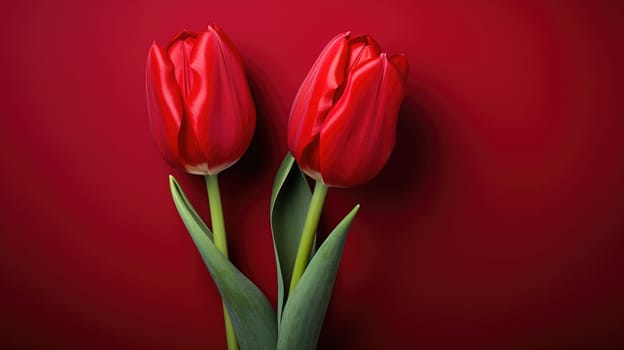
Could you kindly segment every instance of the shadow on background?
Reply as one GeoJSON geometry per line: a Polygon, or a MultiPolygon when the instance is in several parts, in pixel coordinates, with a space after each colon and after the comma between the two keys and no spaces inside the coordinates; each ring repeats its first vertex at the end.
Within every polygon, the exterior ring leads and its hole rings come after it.
{"type": "Polygon", "coordinates": [[[352,249],[347,248],[344,259],[349,265],[343,264],[336,282],[335,290],[338,298],[332,298],[318,345],[318,349],[368,348],[375,344],[364,344],[360,342],[362,332],[375,332],[372,319],[391,316],[387,309],[392,305],[380,301],[372,302],[390,293],[391,283],[387,286],[381,279],[388,278],[387,266],[396,266],[395,274],[409,274],[410,265],[402,263],[410,259],[398,252],[405,250],[398,249],[423,231],[419,229],[428,220],[441,195],[441,181],[444,174],[443,125],[448,118],[448,113],[442,106],[439,99],[427,89],[410,85],[399,115],[395,148],[386,166],[378,176],[365,185],[345,190],[334,190],[326,212],[331,217],[323,222],[323,232],[329,232],[343,214],[356,203],[362,204],[360,221],[355,223],[357,230],[347,243],[352,249]],[[348,281],[340,277],[341,271],[355,268],[359,271],[351,271],[348,281]],[[335,302],[341,302],[340,307],[331,306],[335,302]],[[391,257],[386,252],[395,252],[391,257]],[[371,280],[380,281],[371,285],[371,280]]]}
{"type": "MultiPolygon", "coordinates": [[[[271,62],[270,56],[265,59],[245,61],[248,81],[256,109],[256,126],[253,138],[247,151],[239,161],[220,175],[228,234],[228,238],[232,243],[230,247],[231,259],[242,271],[250,276],[257,274],[262,270],[262,274],[274,274],[273,255],[269,216],[269,206],[273,180],[286,150],[286,131],[287,109],[284,108],[283,91],[277,89],[273,81],[273,75],[280,76],[279,65],[257,65],[253,62],[271,62]],[[249,222],[255,223],[251,232],[249,222]],[[259,263],[259,259],[267,260],[259,263]]],[[[254,51],[245,56],[256,57],[263,53],[254,51]]],[[[261,289],[272,289],[273,287],[260,285],[261,289]]],[[[272,276],[271,283],[275,283],[272,276]]]]}
{"type": "Polygon", "coordinates": [[[362,197],[371,197],[383,202],[384,206],[392,206],[411,201],[417,193],[421,192],[426,186],[430,186],[431,172],[440,156],[439,134],[435,124],[437,110],[431,97],[424,95],[420,91],[406,96],[400,110],[397,126],[396,144],[392,154],[387,164],[377,177],[367,184],[355,189],[362,197]]]}
{"type": "MultiPolygon", "coordinates": [[[[442,108],[438,98],[425,89],[418,86],[409,85],[407,95],[401,106],[397,125],[396,144],[387,164],[375,178],[362,186],[346,189],[334,189],[330,191],[325,218],[322,222],[322,233],[327,233],[335,226],[345,213],[357,203],[361,203],[363,216],[374,227],[394,228],[387,234],[398,235],[409,233],[401,230],[403,223],[407,224],[407,216],[414,221],[430,212],[433,202],[437,200],[444,169],[443,164],[443,156],[441,123],[446,119],[447,112],[442,108]],[[394,222],[387,227],[385,222],[394,222]]],[[[362,234],[378,234],[372,232],[362,234]]]]}

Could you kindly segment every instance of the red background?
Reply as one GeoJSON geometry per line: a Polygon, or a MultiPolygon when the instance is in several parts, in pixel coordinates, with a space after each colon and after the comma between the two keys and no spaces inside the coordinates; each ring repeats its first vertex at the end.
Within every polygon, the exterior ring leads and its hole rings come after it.
{"type": "MultiPolygon", "coordinates": [[[[338,32],[371,33],[389,53],[406,53],[410,63],[408,94],[401,110],[396,149],[383,173],[364,187],[330,191],[321,230],[324,235],[356,202],[363,205],[349,236],[333,297],[319,345],[319,349],[444,348],[514,349],[613,348],[624,345],[624,108],[622,104],[624,74],[623,7],[620,1],[326,1],[288,3],[225,1],[167,2],[24,2],[4,5],[0,24],[2,73],[0,145],[0,343],[2,348],[127,349],[194,349],[225,348],[219,296],[170,200],[166,176],[172,171],[160,157],[151,136],[145,110],[144,65],[148,47],[154,39],[162,43],[182,28],[201,30],[210,22],[218,23],[229,34],[243,55],[258,110],[258,128],[250,150],[238,164],[221,174],[222,191],[233,260],[275,302],[276,296],[275,268],[268,218],[271,181],[286,150],[286,126],[290,105],[301,81],[325,43],[338,32]]],[[[201,178],[173,171],[207,220],[207,204],[201,178]]]]}

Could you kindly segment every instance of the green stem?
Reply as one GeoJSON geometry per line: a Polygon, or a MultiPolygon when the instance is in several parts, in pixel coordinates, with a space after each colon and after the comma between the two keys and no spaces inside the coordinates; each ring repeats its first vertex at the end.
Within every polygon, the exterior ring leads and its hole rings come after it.
{"type": "Polygon", "coordinates": [[[327,193],[328,188],[321,181],[317,181],[315,185],[314,191],[309,205],[298,248],[289,289],[288,295],[291,295],[297,284],[301,278],[307,266],[310,257],[315,235],[317,229],[323,206],[327,193]]]}
{"type": "MultiPolygon", "coordinates": [[[[228,252],[226,234],[221,199],[217,175],[206,175],[205,180],[208,194],[214,242],[217,249],[226,257],[228,257],[228,252]]],[[[227,350],[238,350],[238,345],[233,326],[225,305],[223,305],[227,344],[227,350]]]]}

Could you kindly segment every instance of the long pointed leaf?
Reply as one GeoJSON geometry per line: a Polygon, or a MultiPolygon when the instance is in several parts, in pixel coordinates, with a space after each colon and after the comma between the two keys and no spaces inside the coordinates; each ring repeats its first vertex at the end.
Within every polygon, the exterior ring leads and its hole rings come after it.
{"type": "Polygon", "coordinates": [[[271,198],[270,215],[278,278],[278,292],[277,315],[279,328],[284,303],[289,287],[302,229],[311,197],[311,192],[305,177],[296,164],[292,156],[289,152],[284,159],[276,175],[271,198]]]}
{"type": "Polygon", "coordinates": [[[257,349],[262,350],[275,349],[277,334],[277,328],[275,318],[275,313],[270,303],[261,291],[234,266],[214,245],[212,238],[212,234],[191,205],[180,186],[174,178],[170,176],[170,189],[176,207],[201,256],[221,294],[233,324],[241,349],[257,349]]]}
{"type": "Polygon", "coordinates": [[[350,225],[359,209],[359,204],[340,222],[320,247],[308,265],[301,279],[286,303],[279,329],[277,350],[288,350],[292,349],[303,350],[314,350],[316,346],[333,288],[345,241],[350,225]]]}

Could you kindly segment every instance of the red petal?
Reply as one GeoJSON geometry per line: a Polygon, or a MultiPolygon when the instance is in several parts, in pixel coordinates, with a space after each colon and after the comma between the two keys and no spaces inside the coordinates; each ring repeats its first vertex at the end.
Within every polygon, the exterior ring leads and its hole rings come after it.
{"type": "Polygon", "coordinates": [[[217,26],[212,26],[198,36],[190,56],[190,65],[193,75],[193,84],[186,101],[188,125],[196,136],[198,149],[193,149],[192,144],[187,142],[189,152],[183,153],[191,165],[206,161],[210,173],[214,174],[230,166],[242,156],[250,144],[255,127],[255,109],[240,56],[230,39],[217,26]],[[203,159],[199,158],[203,152],[203,159]]]}
{"type": "Polygon", "coordinates": [[[348,78],[344,93],[327,117],[320,138],[321,171],[324,183],[331,186],[350,187],[366,182],[379,173],[389,158],[395,142],[396,124],[399,106],[405,94],[405,88],[401,77],[388,61],[384,53],[379,57],[368,61],[354,70],[348,78]]]}
{"type": "Polygon", "coordinates": [[[197,37],[197,34],[189,31],[183,31],[173,38],[170,42],[167,49],[168,54],[175,69],[175,74],[176,80],[182,92],[184,97],[188,96],[193,82],[192,72],[191,72],[189,63],[190,53],[193,47],[197,37]]]}
{"type": "Polygon", "coordinates": [[[397,71],[401,77],[405,80],[407,79],[408,69],[408,62],[406,56],[402,54],[398,55],[392,55],[389,59],[390,62],[397,71]]]}
{"type": "MultiPolygon", "coordinates": [[[[366,63],[366,62],[379,56],[380,52],[379,46],[373,38],[367,35],[363,35],[349,40],[349,62],[346,67],[345,76],[347,76],[351,70],[355,69],[358,66],[366,63]]],[[[337,89],[334,98],[334,102],[340,98],[348,81],[345,80],[337,89]]]]}
{"type": "Polygon", "coordinates": [[[346,75],[346,67],[348,63],[348,38],[351,33],[343,33],[332,39],[324,48],[307,75],[296,96],[291,110],[288,128],[288,142],[290,150],[304,172],[313,177],[318,178],[319,165],[318,144],[322,123],[333,104],[336,90],[344,80],[346,75]]]}
{"type": "Polygon", "coordinates": [[[363,35],[358,37],[350,39],[349,42],[349,56],[350,54],[348,69],[349,70],[353,69],[358,63],[362,62],[362,63],[379,56],[380,52],[381,51],[377,42],[371,37],[367,35],[363,35]]]}
{"type": "Polygon", "coordinates": [[[159,149],[166,160],[173,164],[179,164],[179,152],[177,142],[178,134],[183,115],[183,103],[181,94],[173,73],[174,68],[167,54],[163,48],[155,43],[150,48],[148,55],[146,67],[146,83],[147,103],[148,113],[154,136],[159,149]]]}

